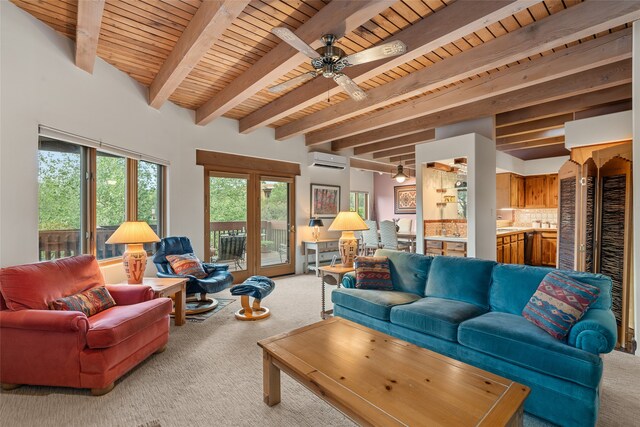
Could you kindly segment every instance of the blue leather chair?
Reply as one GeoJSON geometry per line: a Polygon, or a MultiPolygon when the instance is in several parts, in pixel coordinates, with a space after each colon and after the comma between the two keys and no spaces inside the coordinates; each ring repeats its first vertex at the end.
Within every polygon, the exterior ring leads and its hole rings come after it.
{"type": "Polygon", "coordinates": [[[158,270],[157,277],[164,278],[188,277],[186,292],[188,296],[187,303],[193,303],[187,305],[186,314],[195,314],[204,312],[215,309],[218,305],[218,301],[212,298],[207,297],[207,293],[217,293],[229,287],[233,282],[233,276],[228,270],[228,265],[222,264],[201,263],[208,275],[205,278],[199,279],[193,276],[183,276],[175,274],[170,265],[166,257],[168,255],[181,255],[190,253],[194,253],[190,240],[186,237],[167,237],[162,239],[157,245],[153,261],[158,270]],[[194,295],[199,294],[199,297],[194,295]]]}

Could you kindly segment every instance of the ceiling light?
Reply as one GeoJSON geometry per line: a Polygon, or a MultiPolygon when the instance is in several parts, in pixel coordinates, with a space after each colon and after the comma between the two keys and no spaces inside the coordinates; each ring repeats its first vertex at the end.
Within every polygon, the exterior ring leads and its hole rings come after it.
{"type": "Polygon", "coordinates": [[[403,170],[403,166],[401,164],[397,166],[397,173],[391,177],[394,179],[399,183],[403,183],[409,176],[405,174],[403,170]]]}

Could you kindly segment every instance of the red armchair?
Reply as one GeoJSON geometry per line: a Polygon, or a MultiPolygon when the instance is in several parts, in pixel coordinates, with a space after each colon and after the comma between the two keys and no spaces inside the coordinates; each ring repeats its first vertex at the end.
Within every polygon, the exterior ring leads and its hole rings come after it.
{"type": "Polygon", "coordinates": [[[83,312],[47,310],[48,301],[82,292],[91,288],[104,285],[104,280],[95,258],[89,254],[57,260],[0,269],[0,381],[3,389],[11,389],[23,384],[90,388],[94,395],[105,394],[113,388],[115,381],[153,353],[163,351],[168,341],[169,320],[172,304],[169,298],[153,299],[153,292],[150,287],[141,285],[106,285],[117,305],[88,318],[83,312]]]}

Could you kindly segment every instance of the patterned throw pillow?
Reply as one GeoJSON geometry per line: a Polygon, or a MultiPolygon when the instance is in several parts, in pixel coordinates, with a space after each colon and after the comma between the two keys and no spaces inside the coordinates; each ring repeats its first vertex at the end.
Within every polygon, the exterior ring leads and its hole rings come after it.
{"type": "Polygon", "coordinates": [[[166,257],[170,264],[174,272],[178,275],[191,275],[197,278],[201,279],[207,276],[199,259],[193,254],[186,254],[182,255],[167,255],[166,257]]]}
{"type": "Polygon", "coordinates": [[[105,286],[99,286],[77,294],[49,302],[48,306],[50,310],[75,311],[83,312],[88,318],[98,313],[116,305],[116,303],[105,286]]]}
{"type": "Polygon", "coordinates": [[[557,339],[561,340],[566,336],[571,328],[584,314],[588,310],[589,306],[595,302],[600,292],[599,288],[573,279],[569,276],[558,271],[554,271],[547,274],[530,300],[521,315],[557,339]]]}
{"type": "Polygon", "coordinates": [[[356,257],[355,262],[356,288],[363,289],[393,290],[393,284],[392,284],[388,257],[356,257]]]}

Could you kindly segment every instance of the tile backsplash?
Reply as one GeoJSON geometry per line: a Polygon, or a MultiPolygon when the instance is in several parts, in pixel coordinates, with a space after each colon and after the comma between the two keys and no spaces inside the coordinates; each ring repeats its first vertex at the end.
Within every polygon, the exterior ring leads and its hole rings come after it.
{"type": "Polygon", "coordinates": [[[535,221],[547,222],[557,224],[557,209],[519,209],[514,211],[514,226],[518,226],[525,227],[531,226],[532,222],[535,221]]]}

